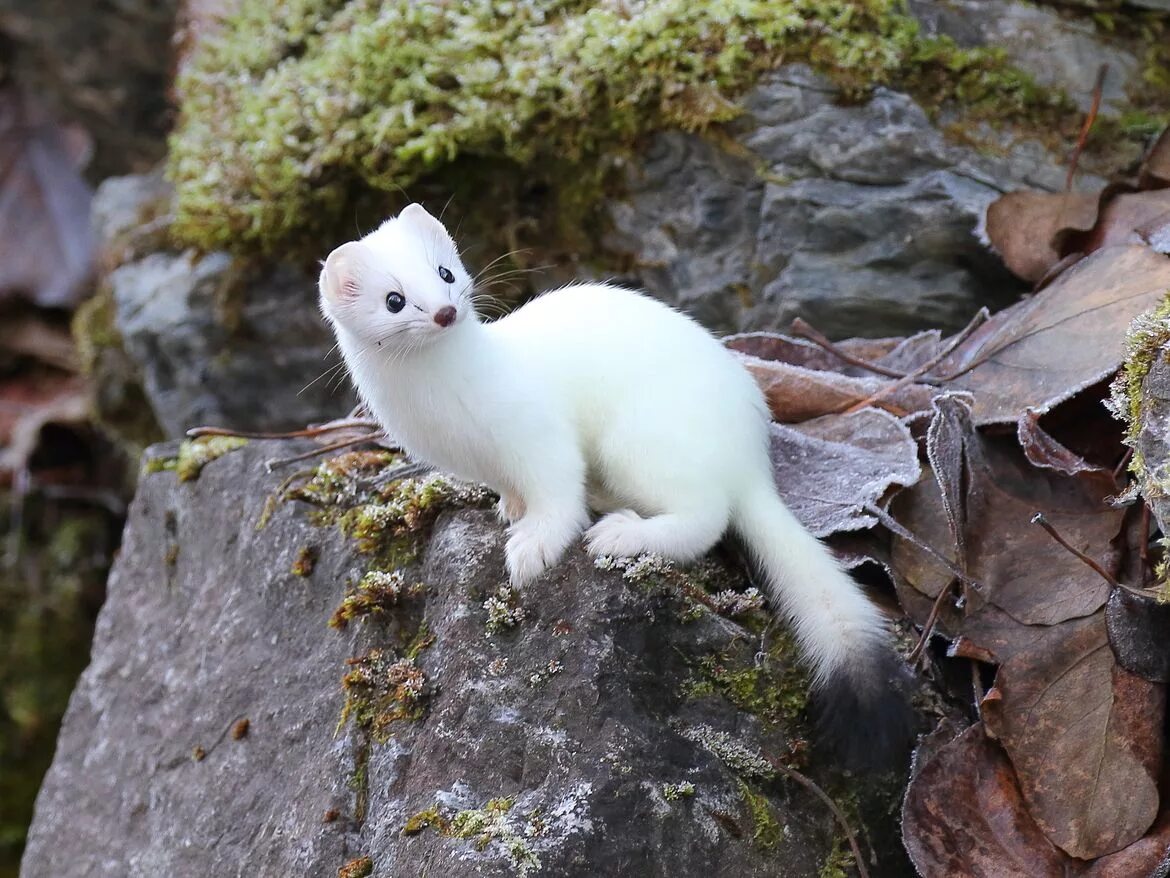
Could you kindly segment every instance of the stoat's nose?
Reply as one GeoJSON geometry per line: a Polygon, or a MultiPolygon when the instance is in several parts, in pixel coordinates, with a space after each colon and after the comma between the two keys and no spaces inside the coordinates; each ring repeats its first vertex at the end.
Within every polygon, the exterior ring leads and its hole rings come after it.
{"type": "Polygon", "coordinates": [[[448,305],[438,310],[434,315],[434,321],[439,325],[443,327],[449,326],[456,321],[457,314],[456,309],[452,306],[448,305]]]}

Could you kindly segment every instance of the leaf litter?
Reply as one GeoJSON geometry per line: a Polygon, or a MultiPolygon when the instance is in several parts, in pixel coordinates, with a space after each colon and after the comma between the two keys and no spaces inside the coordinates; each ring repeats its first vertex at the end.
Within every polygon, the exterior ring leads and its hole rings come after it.
{"type": "Polygon", "coordinates": [[[1033,295],[948,339],[935,332],[899,339],[829,341],[807,325],[794,325],[793,334],[747,333],[726,339],[763,388],[773,416],[772,451],[776,482],[800,520],[852,560],[865,551],[890,573],[902,611],[922,633],[924,671],[970,709],[963,719],[950,714],[920,746],[904,802],[903,838],[914,865],[924,876],[1075,876],[1115,878],[1150,875],[1170,861],[1170,809],[1161,797],[1165,684],[1170,675],[1170,608],[1144,587],[1162,556],[1154,531],[1126,488],[1123,431],[1103,404],[1106,383],[1122,366],[1130,323],[1170,297],[1170,138],[1167,133],[1153,147],[1135,181],[1081,194],[1008,193],[989,209],[987,233],[1011,270],[1039,286],[1033,295]],[[967,675],[946,668],[970,665],[967,675]]]}

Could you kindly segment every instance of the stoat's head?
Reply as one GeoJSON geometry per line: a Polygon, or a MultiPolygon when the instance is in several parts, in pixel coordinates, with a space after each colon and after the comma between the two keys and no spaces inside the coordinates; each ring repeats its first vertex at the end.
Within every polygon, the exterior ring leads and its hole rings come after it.
{"type": "Polygon", "coordinates": [[[410,204],[399,214],[362,239],[341,245],[326,258],[319,280],[321,310],[328,319],[369,344],[386,350],[428,343],[454,331],[460,325],[477,319],[471,302],[473,281],[459,258],[456,247],[445,227],[419,204],[410,204]]]}

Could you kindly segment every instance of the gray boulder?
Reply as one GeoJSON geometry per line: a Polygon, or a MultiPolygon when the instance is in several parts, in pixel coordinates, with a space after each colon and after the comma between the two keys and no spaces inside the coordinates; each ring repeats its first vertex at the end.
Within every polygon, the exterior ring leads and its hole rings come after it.
{"type": "MultiPolygon", "coordinates": [[[[503,530],[477,496],[440,481],[389,483],[376,452],[342,458],[290,489],[300,500],[272,501],[285,475],[265,475],[264,460],[305,446],[254,443],[206,463],[215,453],[166,446],[152,450],[132,511],[95,637],[92,662],[73,694],[54,760],[39,797],[21,873],[26,876],[326,876],[367,874],[365,857],[376,876],[814,876],[845,849],[833,819],[820,801],[784,776],[776,761],[806,763],[808,751],[799,714],[804,684],[787,657],[784,633],[763,624],[761,612],[697,587],[698,575],[742,588],[738,575],[717,563],[684,575],[646,561],[600,569],[579,550],[522,596],[501,591],[503,530]],[[348,590],[353,617],[343,632],[325,624],[348,590]],[[380,609],[362,617],[358,580],[374,567],[364,598],[380,595],[380,609]],[[439,510],[428,543],[419,524],[439,510]],[[711,611],[713,606],[747,615],[737,622],[711,611]]],[[[880,875],[904,874],[905,861],[883,849],[880,875]]],[[[892,827],[866,817],[870,841],[892,839],[892,827]]],[[[839,795],[831,774],[814,765],[803,768],[839,795]]]]}
{"type": "Polygon", "coordinates": [[[139,366],[148,399],[165,434],[175,436],[196,425],[213,424],[243,429],[293,428],[323,417],[342,414],[354,404],[346,376],[329,372],[338,360],[329,358],[333,340],[316,307],[316,284],[300,270],[283,264],[253,268],[224,253],[207,254],[157,252],[116,268],[107,278],[116,305],[116,325],[126,351],[139,366]]]}
{"type": "Polygon", "coordinates": [[[918,105],[906,95],[880,88],[863,106],[841,105],[831,84],[802,65],[791,65],[766,76],[743,100],[745,114],[729,129],[740,149],[732,153],[697,135],[671,131],[653,137],[643,159],[628,170],[626,196],[608,207],[613,230],[604,240],[607,251],[629,261],[636,280],[713,328],[730,331],[786,328],[794,317],[803,317],[831,335],[897,336],[926,326],[953,328],[963,325],[980,306],[1004,307],[1023,290],[975,235],[988,204],[1005,191],[1026,186],[1062,187],[1063,173],[1043,150],[1024,144],[995,159],[947,141],[918,105]]]}

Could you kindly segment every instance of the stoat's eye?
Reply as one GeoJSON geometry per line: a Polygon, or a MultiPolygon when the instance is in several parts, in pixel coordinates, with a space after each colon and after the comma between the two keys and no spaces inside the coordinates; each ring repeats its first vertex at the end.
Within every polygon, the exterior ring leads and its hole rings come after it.
{"type": "Polygon", "coordinates": [[[455,279],[453,273],[445,267],[439,265],[438,270],[438,274],[443,281],[449,284],[454,283],[455,279]]]}
{"type": "Polygon", "coordinates": [[[390,292],[386,298],[386,306],[389,312],[394,313],[400,312],[404,307],[406,303],[405,297],[400,292],[390,292]]]}

